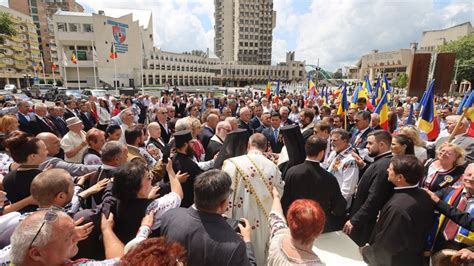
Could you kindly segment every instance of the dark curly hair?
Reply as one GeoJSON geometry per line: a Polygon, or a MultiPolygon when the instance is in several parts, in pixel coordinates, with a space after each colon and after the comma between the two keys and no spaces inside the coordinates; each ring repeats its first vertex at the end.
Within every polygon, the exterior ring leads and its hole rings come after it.
{"type": "Polygon", "coordinates": [[[114,183],[112,188],[112,192],[115,197],[120,200],[123,201],[136,198],[139,191],[141,187],[142,179],[144,175],[146,170],[146,166],[142,163],[138,161],[133,161],[125,164],[119,167],[116,171],[114,175],[114,183]]]}
{"type": "Polygon", "coordinates": [[[158,238],[151,238],[143,241],[136,247],[123,256],[117,265],[122,266],[129,265],[166,266],[187,265],[186,249],[177,242],[169,242],[165,237],[160,237],[158,238]]]}

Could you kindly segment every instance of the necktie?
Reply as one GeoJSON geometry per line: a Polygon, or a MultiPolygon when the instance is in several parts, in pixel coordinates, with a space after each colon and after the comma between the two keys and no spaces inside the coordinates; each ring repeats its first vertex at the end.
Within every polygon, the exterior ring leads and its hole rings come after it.
{"type": "Polygon", "coordinates": [[[278,142],[278,129],[274,129],[274,134],[275,142],[278,142]]]}
{"type": "MultiPolygon", "coordinates": [[[[446,240],[454,240],[457,234],[459,227],[460,226],[451,220],[449,220],[445,227],[444,234],[446,240]]],[[[468,200],[471,196],[470,193],[465,193],[461,198],[457,206],[457,207],[460,211],[464,212],[466,208],[468,200]]]]}

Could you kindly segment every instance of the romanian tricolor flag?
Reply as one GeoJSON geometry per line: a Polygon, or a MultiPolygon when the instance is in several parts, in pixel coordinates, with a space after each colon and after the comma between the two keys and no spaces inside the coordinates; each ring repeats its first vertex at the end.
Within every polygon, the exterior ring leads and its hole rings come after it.
{"type": "Polygon", "coordinates": [[[347,98],[347,91],[346,84],[344,84],[344,89],[343,87],[342,92],[339,97],[340,97],[340,104],[338,108],[337,115],[344,117],[349,107],[349,104],[347,98]]]}
{"type": "Polygon", "coordinates": [[[316,89],[315,85],[311,79],[309,80],[308,91],[308,97],[310,97],[314,98],[316,95],[316,89]]]}
{"type": "Polygon", "coordinates": [[[377,83],[376,81],[375,87],[372,93],[371,102],[373,106],[376,106],[377,104],[377,100],[380,101],[380,97],[382,97],[378,95],[380,94],[381,96],[381,89],[380,78],[377,78],[377,83]]]}
{"type": "Polygon", "coordinates": [[[370,81],[368,77],[368,75],[366,75],[364,79],[364,81],[362,85],[362,88],[366,90],[371,93],[372,91],[372,87],[370,81]]]}
{"type": "Polygon", "coordinates": [[[380,124],[379,124],[381,128],[388,131],[389,130],[388,117],[388,110],[389,112],[387,96],[388,92],[386,90],[375,110],[375,114],[376,113],[380,115],[380,124]]]}
{"type": "Polygon", "coordinates": [[[77,60],[76,51],[74,51],[72,55],[71,60],[73,64],[77,64],[77,60]]]}
{"type": "Polygon", "coordinates": [[[374,110],[374,108],[370,101],[369,102],[368,92],[367,88],[364,88],[363,85],[359,82],[357,87],[356,91],[355,91],[352,99],[351,108],[357,108],[357,100],[360,98],[365,98],[366,100],[367,108],[372,111],[374,110]]]}
{"type": "Polygon", "coordinates": [[[465,113],[465,115],[470,121],[470,127],[468,131],[468,136],[474,137],[474,90],[471,90],[471,92],[466,94],[463,99],[460,105],[458,110],[458,114],[465,113]]]}
{"type": "Polygon", "coordinates": [[[271,85],[270,81],[268,81],[267,86],[265,90],[266,96],[268,98],[270,98],[271,90],[271,85]]]}
{"type": "Polygon", "coordinates": [[[427,134],[428,141],[433,141],[438,137],[439,133],[439,126],[437,117],[436,106],[434,100],[434,84],[435,80],[433,80],[430,85],[425,97],[421,103],[421,109],[420,116],[418,122],[418,126],[419,130],[427,134]]]}
{"type": "Polygon", "coordinates": [[[118,56],[114,42],[112,42],[110,53],[109,57],[111,58],[109,59],[114,59],[118,58],[118,56]]]}

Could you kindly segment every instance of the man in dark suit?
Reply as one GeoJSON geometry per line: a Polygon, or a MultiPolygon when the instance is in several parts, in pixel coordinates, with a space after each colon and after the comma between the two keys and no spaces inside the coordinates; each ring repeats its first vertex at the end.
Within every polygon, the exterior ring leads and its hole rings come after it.
{"type": "Polygon", "coordinates": [[[254,131],[252,127],[251,127],[249,123],[250,121],[251,115],[250,111],[248,107],[244,107],[242,108],[241,108],[239,113],[238,128],[245,129],[248,131],[250,137],[253,133],[254,133],[254,131]]]}
{"type": "Polygon", "coordinates": [[[320,161],[324,158],[327,141],[316,136],[312,136],[306,141],[305,148],[307,157],[305,162],[289,169],[286,174],[284,193],[282,197],[282,205],[285,215],[292,202],[298,199],[311,199],[317,201],[321,206],[325,212],[327,221],[325,227],[325,232],[340,230],[334,223],[338,216],[344,215],[346,207],[346,201],[342,195],[336,178],[320,166],[320,161]]]}
{"type": "Polygon", "coordinates": [[[381,211],[370,242],[370,245],[362,247],[361,252],[366,262],[370,265],[423,265],[424,257],[423,255],[425,244],[433,222],[434,204],[426,193],[418,187],[418,184],[423,177],[424,170],[423,166],[416,156],[412,155],[402,155],[393,158],[388,169],[388,180],[395,185],[395,190],[393,195],[385,205],[381,211]]]}
{"type": "Polygon", "coordinates": [[[262,113],[260,121],[261,121],[261,123],[259,127],[255,129],[256,134],[257,133],[261,133],[267,128],[271,127],[271,123],[270,112],[266,112],[262,113]]]}
{"type": "Polygon", "coordinates": [[[162,139],[165,143],[166,144],[168,143],[171,136],[171,133],[168,128],[167,115],[167,109],[163,107],[158,107],[160,108],[155,109],[156,119],[160,126],[161,130],[161,137],[162,139]]]}
{"type": "Polygon", "coordinates": [[[279,113],[275,112],[273,112],[271,116],[271,127],[268,128],[262,131],[262,133],[266,138],[269,143],[273,153],[280,153],[284,145],[280,130],[281,121],[281,117],[279,113]]]}
{"type": "Polygon", "coordinates": [[[82,102],[80,108],[79,117],[82,121],[84,126],[84,131],[86,132],[88,131],[95,126],[96,122],[95,118],[93,116],[89,111],[87,106],[85,102],[82,102]]]}
{"type": "Polygon", "coordinates": [[[388,181],[388,176],[387,171],[392,157],[391,148],[391,136],[389,132],[382,130],[370,132],[367,141],[367,148],[370,156],[374,158],[374,162],[369,166],[360,179],[357,188],[356,194],[353,202],[350,220],[346,222],[343,230],[360,246],[364,246],[369,240],[376,222],[378,213],[393,193],[393,184],[388,181]]]}
{"type": "Polygon", "coordinates": [[[300,113],[300,119],[301,129],[302,135],[305,141],[311,136],[314,134],[314,123],[313,125],[314,114],[313,110],[312,110],[308,108],[304,108],[300,113]]]}
{"type": "Polygon", "coordinates": [[[253,117],[250,121],[250,126],[255,130],[261,126],[261,118],[263,111],[261,104],[258,104],[254,106],[253,111],[253,117]]]}
{"type": "Polygon", "coordinates": [[[351,139],[351,143],[353,147],[360,150],[361,149],[365,149],[367,144],[367,138],[369,133],[373,131],[374,130],[370,127],[371,119],[371,113],[367,111],[359,111],[355,116],[355,125],[356,129],[351,139]]]}
{"type": "Polygon", "coordinates": [[[26,101],[19,101],[17,105],[18,111],[17,116],[19,124],[19,129],[24,132],[30,132],[29,126],[29,122],[33,119],[32,118],[29,113],[29,109],[30,107],[28,102],[26,101]]]}
{"type": "Polygon", "coordinates": [[[181,99],[181,97],[177,96],[176,98],[175,96],[175,101],[173,104],[173,105],[175,109],[176,117],[180,118],[185,116],[186,114],[186,103],[183,103],[181,99]]]}
{"type": "Polygon", "coordinates": [[[190,143],[192,139],[191,133],[189,130],[177,131],[174,136],[176,151],[177,152],[173,160],[173,168],[176,172],[180,171],[184,173],[188,173],[189,177],[182,185],[184,196],[181,203],[181,207],[190,207],[194,202],[193,185],[196,177],[204,171],[193,161],[192,157],[194,153],[190,143]]]}
{"type": "Polygon", "coordinates": [[[47,112],[47,108],[45,104],[41,103],[37,103],[34,108],[35,114],[32,119],[29,123],[28,133],[33,134],[31,135],[36,135],[42,132],[49,132],[58,135],[57,130],[53,123],[48,119],[46,118],[47,112]]]}
{"type": "Polygon", "coordinates": [[[171,241],[176,241],[183,245],[187,251],[187,260],[189,265],[229,265],[233,266],[250,265],[251,260],[255,264],[255,259],[250,241],[250,225],[246,219],[242,219],[244,225],[237,223],[239,229],[242,237],[237,234],[226,219],[222,215],[226,211],[228,203],[227,199],[231,191],[231,187],[232,181],[228,174],[219,170],[210,170],[198,176],[194,185],[195,205],[187,209],[181,208],[172,209],[164,214],[161,219],[160,235],[165,237],[171,241]]]}
{"type": "Polygon", "coordinates": [[[55,107],[49,107],[48,110],[48,115],[45,117],[48,119],[54,124],[58,131],[58,137],[62,137],[67,134],[67,133],[69,130],[65,121],[60,118],[59,116],[61,107],[55,107]]]}
{"type": "Polygon", "coordinates": [[[214,136],[217,124],[219,121],[219,117],[215,114],[209,114],[206,119],[206,122],[201,132],[198,136],[198,138],[205,149],[207,149],[210,139],[214,136]]]}
{"type": "Polygon", "coordinates": [[[69,118],[76,116],[78,116],[76,108],[76,102],[73,100],[67,100],[66,105],[66,106],[64,114],[64,119],[67,120],[69,118]]]}
{"type": "Polygon", "coordinates": [[[230,123],[229,123],[225,121],[222,121],[217,124],[216,129],[216,133],[210,140],[208,145],[206,149],[205,157],[205,161],[212,160],[216,154],[220,151],[223,144],[228,133],[232,131],[232,127],[231,127],[230,123]]]}

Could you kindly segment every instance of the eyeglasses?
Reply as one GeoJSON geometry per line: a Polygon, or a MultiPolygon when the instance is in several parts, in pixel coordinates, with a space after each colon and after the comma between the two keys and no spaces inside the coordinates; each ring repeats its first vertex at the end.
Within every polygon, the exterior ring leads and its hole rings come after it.
{"type": "Polygon", "coordinates": [[[46,222],[51,223],[57,220],[58,216],[58,215],[55,211],[51,210],[48,210],[45,214],[43,221],[41,225],[36,233],[29,246],[29,250],[31,248],[34,242],[38,236],[42,229],[46,223],[46,222]]]}

